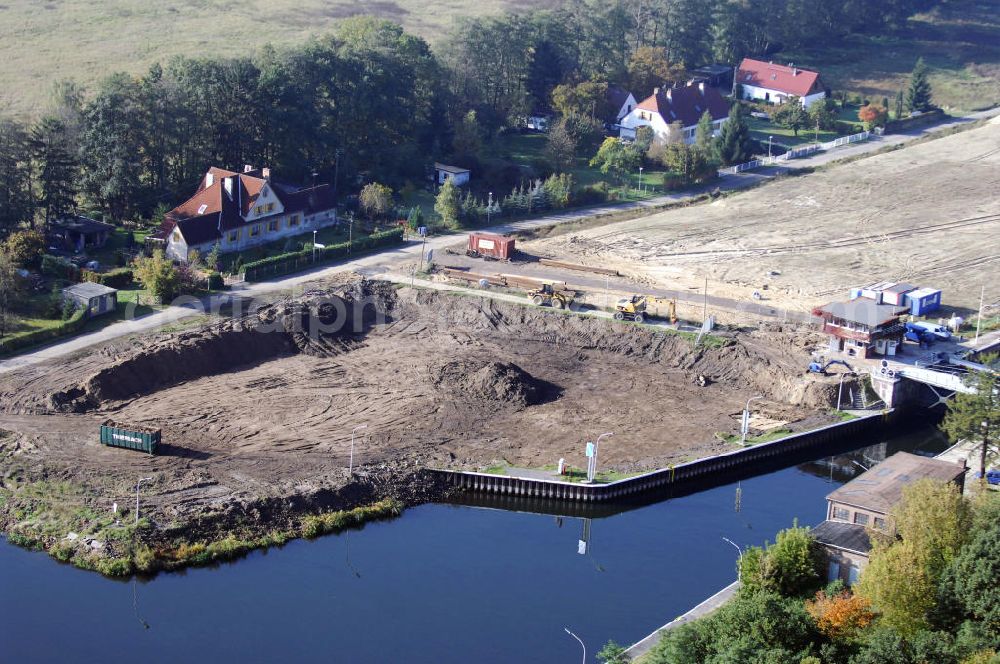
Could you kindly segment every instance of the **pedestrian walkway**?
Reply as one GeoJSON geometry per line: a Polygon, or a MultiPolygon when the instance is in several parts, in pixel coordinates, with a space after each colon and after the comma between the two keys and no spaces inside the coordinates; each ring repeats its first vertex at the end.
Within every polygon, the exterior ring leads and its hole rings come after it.
{"type": "Polygon", "coordinates": [[[640,641],[629,647],[626,651],[630,659],[634,661],[648,653],[661,639],[664,633],[679,626],[710,614],[724,604],[735,595],[740,586],[740,581],[735,581],[677,618],[658,629],[640,641]]]}

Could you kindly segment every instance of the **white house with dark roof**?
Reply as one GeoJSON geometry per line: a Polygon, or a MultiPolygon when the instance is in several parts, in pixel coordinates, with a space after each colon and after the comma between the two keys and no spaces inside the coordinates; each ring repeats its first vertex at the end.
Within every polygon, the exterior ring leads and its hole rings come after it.
{"type": "Polygon", "coordinates": [[[615,85],[609,85],[606,92],[606,99],[608,104],[609,114],[605,119],[607,123],[611,125],[620,124],[622,120],[637,106],[637,101],[631,92],[615,85]]]}
{"type": "Polygon", "coordinates": [[[712,118],[713,135],[718,135],[729,114],[729,104],[715,88],[699,83],[700,84],[663,89],[655,89],[654,94],[641,102],[621,120],[620,138],[635,138],[636,130],[643,126],[651,127],[656,138],[668,142],[679,139],[692,144],[696,138],[697,125],[706,110],[712,118]],[[674,136],[678,123],[680,127],[680,136],[674,136]]]}
{"type": "Polygon", "coordinates": [[[777,104],[781,104],[793,97],[799,98],[804,108],[809,108],[812,104],[826,97],[826,90],[818,72],[808,70],[792,65],[783,65],[746,58],[741,62],[736,75],[736,81],[742,91],[742,99],[757,100],[777,104]]]}
{"type": "Polygon", "coordinates": [[[161,229],[155,236],[166,244],[166,256],[179,261],[187,261],[192,249],[206,255],[217,243],[223,253],[233,252],[332,225],[337,222],[335,199],[331,188],[326,184],[303,188],[272,181],[269,168],[256,169],[246,165],[242,173],[212,167],[201,180],[197,191],[192,197],[166,214],[161,229]]]}

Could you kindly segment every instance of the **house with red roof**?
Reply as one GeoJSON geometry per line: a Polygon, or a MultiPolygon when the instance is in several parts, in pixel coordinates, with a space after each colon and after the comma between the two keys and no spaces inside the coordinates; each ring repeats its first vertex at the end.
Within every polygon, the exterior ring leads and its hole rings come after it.
{"type": "Polygon", "coordinates": [[[205,256],[217,243],[223,253],[233,252],[332,225],[337,223],[335,200],[330,185],[324,184],[303,188],[272,181],[269,167],[257,169],[247,164],[242,173],[211,167],[202,179],[194,195],[166,214],[160,231],[153,236],[165,243],[165,254],[174,260],[187,261],[193,249],[205,256]]]}
{"type": "Polygon", "coordinates": [[[652,128],[655,138],[669,142],[680,140],[690,143],[695,142],[697,125],[704,113],[708,112],[712,118],[713,135],[718,135],[724,122],[728,119],[730,105],[717,90],[703,83],[664,89],[656,88],[651,96],[641,102],[621,119],[619,136],[623,138],[635,138],[636,131],[639,127],[648,126],[652,128]]]}
{"type": "Polygon", "coordinates": [[[759,100],[776,104],[783,103],[792,97],[799,98],[804,108],[808,108],[814,103],[826,97],[826,89],[818,72],[807,70],[791,65],[783,65],[746,58],[740,64],[735,81],[742,91],[742,99],[759,100]]]}

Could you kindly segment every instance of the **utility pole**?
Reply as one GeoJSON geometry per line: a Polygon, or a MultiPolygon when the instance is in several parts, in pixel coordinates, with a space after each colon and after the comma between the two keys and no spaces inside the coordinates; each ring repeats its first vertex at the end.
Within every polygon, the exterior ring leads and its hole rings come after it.
{"type": "Polygon", "coordinates": [[[708,279],[706,276],[704,287],[704,299],[703,318],[703,322],[708,320],[707,310],[708,300],[707,288],[708,286],[708,279]]]}
{"type": "Polygon", "coordinates": [[[978,346],[978,344],[980,333],[984,303],[985,285],[983,285],[981,289],[981,297],[977,320],[975,340],[974,341],[974,346],[978,346]]]}

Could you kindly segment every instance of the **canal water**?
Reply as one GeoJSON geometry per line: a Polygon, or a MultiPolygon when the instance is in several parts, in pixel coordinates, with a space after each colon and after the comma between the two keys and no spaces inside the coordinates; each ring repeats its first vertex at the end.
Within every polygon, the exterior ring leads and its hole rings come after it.
{"type": "Polygon", "coordinates": [[[944,439],[930,427],[886,439],[882,444],[593,520],[436,503],[409,509],[397,520],[370,524],[358,531],[290,544],[218,566],[159,575],[150,580],[114,581],[61,564],[48,556],[0,542],[0,660],[11,662],[264,662],[437,663],[580,662],[581,646],[563,631],[567,627],[585,640],[589,662],[608,638],[624,644],[634,642],[734,580],[737,552],[723,537],[743,546],[763,543],[796,519],[803,525],[817,524],[825,515],[824,496],[861,469],[900,449],[933,454],[945,448],[944,439]]]}

